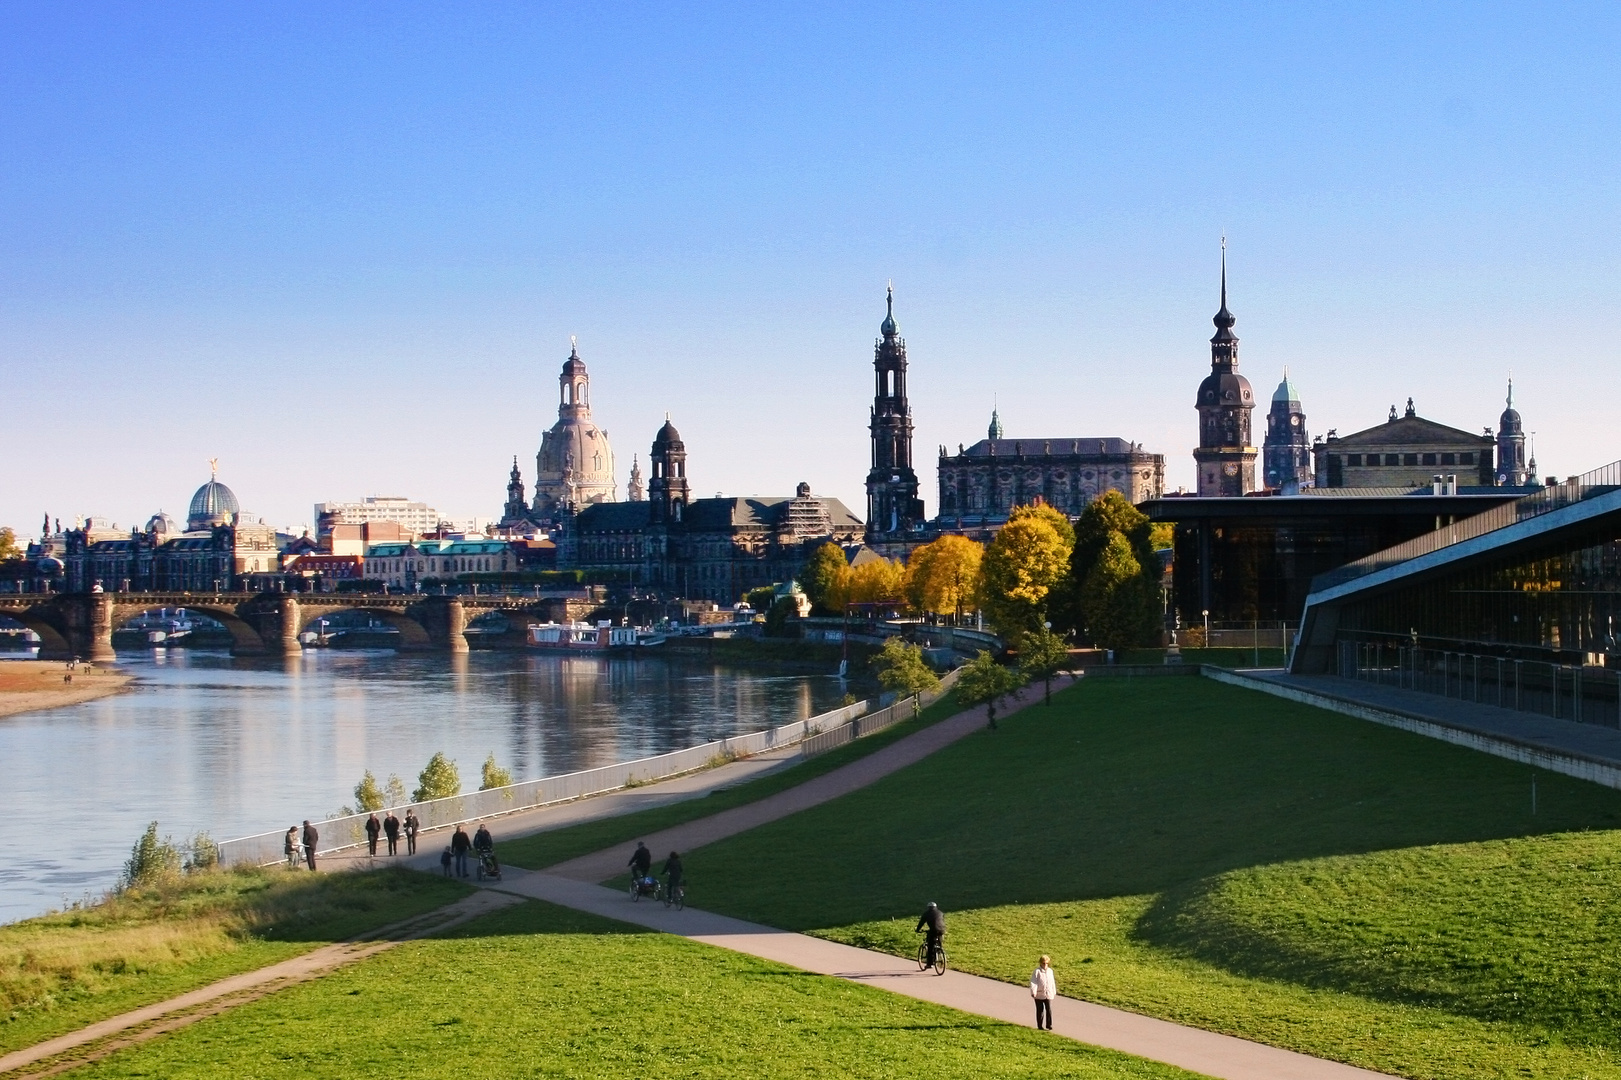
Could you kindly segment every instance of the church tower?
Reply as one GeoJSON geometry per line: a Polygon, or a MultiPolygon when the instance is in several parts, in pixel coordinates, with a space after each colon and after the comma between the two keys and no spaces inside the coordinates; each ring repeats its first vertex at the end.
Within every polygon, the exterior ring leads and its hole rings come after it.
{"type": "Polygon", "coordinates": [[[638,502],[645,501],[645,492],[638,458],[633,455],[633,463],[627,487],[627,500],[631,502],[638,502]]]}
{"type": "Polygon", "coordinates": [[[1262,450],[1264,484],[1266,488],[1291,492],[1303,486],[1312,486],[1314,479],[1310,441],[1299,396],[1288,376],[1286,367],[1283,379],[1273,396],[1267,420],[1267,430],[1262,450]]]}
{"type": "Polygon", "coordinates": [[[904,534],[924,522],[924,506],[918,495],[919,483],[912,465],[913,424],[906,395],[906,348],[893,315],[893,287],[888,290],[886,318],[881,325],[881,336],[875,347],[875,397],[870,416],[871,465],[867,481],[868,505],[866,529],[869,541],[878,536],[904,534]]]}
{"type": "Polygon", "coordinates": [[[1221,307],[1212,320],[1217,329],[1211,340],[1211,373],[1200,385],[1196,406],[1200,416],[1200,443],[1194,454],[1198,466],[1197,493],[1201,496],[1242,496],[1255,489],[1255,463],[1259,452],[1251,443],[1251,414],[1255,403],[1249,381],[1238,373],[1238,337],[1231,332],[1236,320],[1226,306],[1225,241],[1223,237],[1221,268],[1221,307]]]}
{"type": "Polygon", "coordinates": [[[1497,437],[1497,464],[1496,483],[1500,486],[1519,486],[1534,482],[1534,461],[1528,465],[1527,458],[1526,437],[1521,416],[1514,408],[1512,376],[1508,382],[1507,406],[1500,418],[1500,425],[1497,437]]]}
{"type": "Polygon", "coordinates": [[[507,498],[503,510],[502,522],[517,522],[525,517],[527,510],[524,485],[516,456],[514,456],[507,491],[507,498]]]}
{"type": "Polygon", "coordinates": [[[668,418],[655,437],[650,457],[651,475],[648,486],[652,520],[657,523],[676,524],[682,521],[690,499],[686,470],[686,453],[680,435],[668,418]]]}

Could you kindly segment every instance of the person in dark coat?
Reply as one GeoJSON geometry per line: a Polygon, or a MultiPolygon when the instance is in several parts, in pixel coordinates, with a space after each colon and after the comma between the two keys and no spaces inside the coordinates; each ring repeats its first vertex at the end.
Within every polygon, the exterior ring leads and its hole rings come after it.
{"type": "Polygon", "coordinates": [[[484,854],[493,854],[494,844],[492,835],[485,825],[481,823],[473,839],[473,848],[477,851],[484,854]]]}
{"type": "Polygon", "coordinates": [[[319,836],[318,829],[307,819],[303,821],[302,837],[308,868],[312,871],[316,871],[316,853],[319,836]]]}
{"type": "Polygon", "coordinates": [[[375,813],[371,813],[365,825],[369,855],[375,858],[377,851],[378,839],[382,829],[381,823],[375,813]]]}
{"type": "Polygon", "coordinates": [[[415,815],[413,809],[408,809],[404,823],[404,827],[407,843],[408,855],[415,855],[417,846],[417,837],[420,830],[420,821],[415,815]]]}
{"type": "Polygon", "coordinates": [[[467,864],[467,856],[472,847],[472,843],[463,826],[458,825],[451,841],[451,849],[455,858],[457,876],[464,878],[468,877],[467,864]]]}
{"type": "Polygon", "coordinates": [[[638,841],[637,846],[630,859],[628,864],[632,871],[634,878],[639,881],[648,877],[652,860],[651,852],[646,847],[644,842],[638,841]]]}
{"type": "Polygon", "coordinates": [[[440,863],[444,877],[450,877],[452,873],[451,869],[453,858],[452,848],[448,845],[442,852],[440,858],[440,863]]]}
{"type": "Polygon", "coordinates": [[[297,825],[288,828],[284,842],[284,852],[287,861],[287,865],[290,870],[296,870],[300,861],[300,843],[297,825]]]}
{"type": "Polygon", "coordinates": [[[387,840],[388,854],[396,857],[400,825],[399,820],[390,809],[383,822],[383,830],[387,840]]]}
{"type": "Polygon", "coordinates": [[[684,871],[679,854],[675,851],[671,851],[662,871],[667,877],[667,895],[672,897],[676,895],[676,890],[684,885],[684,871]]]}
{"type": "Polygon", "coordinates": [[[932,966],[938,949],[942,943],[945,932],[945,919],[943,913],[935,902],[930,901],[915,927],[915,931],[926,931],[926,966],[932,966]]]}

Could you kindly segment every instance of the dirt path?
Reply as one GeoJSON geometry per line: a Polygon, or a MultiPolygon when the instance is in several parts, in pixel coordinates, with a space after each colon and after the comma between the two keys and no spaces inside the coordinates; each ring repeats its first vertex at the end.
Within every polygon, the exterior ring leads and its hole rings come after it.
{"type": "Polygon", "coordinates": [[[173,998],[103,1020],[72,1033],[0,1057],[0,1077],[11,1080],[52,1076],[268,995],[286,987],[314,979],[387,950],[403,942],[435,934],[521,901],[521,896],[506,892],[481,891],[447,906],[347,941],[332,944],[266,967],[230,977],[173,998]]]}
{"type": "Polygon", "coordinates": [[[80,664],[72,666],[63,661],[0,660],[0,717],[76,704],[123,692],[133,681],[133,676],[109,667],[80,664]]]}

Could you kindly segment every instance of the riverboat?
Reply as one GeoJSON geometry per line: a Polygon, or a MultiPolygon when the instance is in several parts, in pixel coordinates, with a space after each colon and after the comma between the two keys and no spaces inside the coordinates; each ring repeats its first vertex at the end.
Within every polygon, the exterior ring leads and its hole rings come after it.
{"type": "Polygon", "coordinates": [[[527,629],[526,647],[552,651],[603,651],[634,646],[638,643],[636,630],[632,627],[614,627],[606,620],[594,626],[587,623],[556,623],[530,624],[527,629]]]}

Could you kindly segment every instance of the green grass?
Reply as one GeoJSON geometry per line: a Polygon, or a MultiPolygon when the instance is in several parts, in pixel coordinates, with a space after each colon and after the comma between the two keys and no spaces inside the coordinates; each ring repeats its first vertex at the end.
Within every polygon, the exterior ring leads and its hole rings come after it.
{"type": "Polygon", "coordinates": [[[500,854],[503,861],[517,868],[540,869],[618,844],[631,844],[646,835],[758,800],[803,783],[874,752],[914,732],[962,710],[953,693],[925,709],[919,717],[745,783],[712,792],[704,797],[513,839],[502,843],[500,854]]]}
{"type": "Polygon", "coordinates": [[[452,939],[411,942],[313,983],[298,986],[75,1072],[87,1077],[262,1078],[499,1076],[785,1078],[814,1077],[933,1078],[1176,1078],[1191,1074],[1017,1027],[537,902],[529,902],[471,923],[452,939]]]}
{"type": "Polygon", "coordinates": [[[1621,792],[1550,774],[1538,775],[1538,815],[1530,814],[1531,771],[1524,766],[1205,679],[1092,679],[1010,719],[999,732],[980,732],[867,789],[687,855],[689,886],[696,906],[904,955],[916,948],[912,927],[925,900],[937,899],[948,912],[953,965],[1022,983],[1039,952],[1051,953],[1065,993],[1417,1078],[1621,1076],[1621,832],[1621,792]],[[757,868],[786,861],[794,872],[761,876],[757,868]]]}
{"type": "Polygon", "coordinates": [[[237,870],[180,877],[162,885],[130,891],[96,904],[0,927],[0,1052],[26,1047],[98,1020],[202,986],[224,977],[272,964],[316,947],[443,906],[471,891],[461,883],[402,869],[315,875],[272,869],[237,870]]]}

